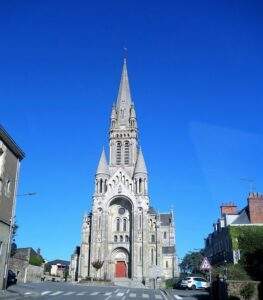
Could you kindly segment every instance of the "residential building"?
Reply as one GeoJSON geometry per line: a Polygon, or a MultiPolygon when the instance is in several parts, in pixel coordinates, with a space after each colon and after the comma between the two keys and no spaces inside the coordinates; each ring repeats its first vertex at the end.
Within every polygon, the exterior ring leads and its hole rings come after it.
{"type": "Polygon", "coordinates": [[[233,236],[234,228],[243,227],[254,227],[263,226],[263,195],[256,193],[250,193],[247,200],[247,204],[244,208],[239,211],[237,210],[237,206],[233,203],[222,204],[220,208],[221,208],[221,216],[216,223],[213,224],[214,230],[208,236],[205,240],[204,255],[208,257],[212,265],[217,265],[222,264],[228,262],[237,263],[240,258],[240,250],[243,250],[238,247],[238,236],[234,235],[233,236]]]}
{"type": "Polygon", "coordinates": [[[47,264],[45,265],[50,267],[50,275],[59,277],[64,278],[69,269],[69,266],[70,262],[68,261],[57,259],[56,260],[50,261],[46,263],[47,264]]]}
{"type": "Polygon", "coordinates": [[[16,194],[18,182],[20,166],[20,161],[24,158],[25,154],[24,153],[2,126],[0,126],[0,289],[5,289],[6,285],[6,280],[8,268],[8,260],[10,253],[11,244],[12,238],[12,231],[14,219],[15,206],[16,202],[16,194]]]}
{"type": "MultiPolygon", "coordinates": [[[[164,278],[170,278],[177,274],[177,266],[176,262],[174,216],[172,212],[164,213],[159,213],[151,207],[150,202],[148,184],[148,173],[142,149],[139,144],[137,118],[134,103],[131,96],[128,77],[126,61],[124,61],[119,89],[116,103],[113,104],[110,120],[109,139],[109,162],[103,148],[95,176],[95,185],[92,203],[92,211],[84,216],[82,230],[79,264],[74,263],[70,265],[79,265],[79,279],[89,277],[97,277],[113,280],[120,278],[129,278],[139,281],[146,282],[154,277],[164,278]],[[103,265],[98,274],[92,263],[98,260],[103,261],[103,265]]],[[[72,259],[77,259],[75,254],[72,259]]]]}

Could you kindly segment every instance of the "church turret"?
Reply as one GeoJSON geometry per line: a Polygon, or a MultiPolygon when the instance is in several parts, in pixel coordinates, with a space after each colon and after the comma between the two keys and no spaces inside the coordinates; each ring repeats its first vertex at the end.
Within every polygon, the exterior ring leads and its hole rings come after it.
{"type": "Polygon", "coordinates": [[[148,175],[147,170],[144,159],[143,154],[141,148],[139,151],[138,158],[136,164],[136,166],[134,172],[134,178],[135,190],[136,194],[147,194],[148,192],[148,186],[147,188],[148,182],[148,175]]]}
{"type": "Polygon", "coordinates": [[[104,149],[103,148],[101,155],[99,163],[97,168],[96,177],[96,182],[95,193],[100,194],[104,194],[107,190],[107,182],[110,175],[109,173],[109,169],[105,153],[104,149]]]}

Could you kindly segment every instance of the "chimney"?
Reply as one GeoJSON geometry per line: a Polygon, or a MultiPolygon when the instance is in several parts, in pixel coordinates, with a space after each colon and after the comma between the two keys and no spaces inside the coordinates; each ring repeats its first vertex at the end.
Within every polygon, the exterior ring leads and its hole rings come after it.
{"type": "Polygon", "coordinates": [[[252,224],[263,223],[263,195],[258,193],[256,193],[252,192],[254,193],[249,193],[248,200],[249,217],[252,224]]]}
{"type": "Polygon", "coordinates": [[[221,217],[225,216],[223,215],[233,214],[237,214],[237,207],[233,202],[231,203],[227,203],[223,204],[220,206],[221,212],[221,217]]]}

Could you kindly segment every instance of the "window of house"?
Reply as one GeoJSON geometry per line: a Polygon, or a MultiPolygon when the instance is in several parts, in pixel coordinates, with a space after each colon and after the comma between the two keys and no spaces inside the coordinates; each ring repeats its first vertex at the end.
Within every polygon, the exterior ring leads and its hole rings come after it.
{"type": "Polygon", "coordinates": [[[117,142],[116,153],[116,164],[119,165],[121,164],[121,142],[117,142]]]}
{"type": "Polygon", "coordinates": [[[167,232],[164,232],[163,234],[163,238],[166,239],[167,237],[167,232]]]}
{"type": "Polygon", "coordinates": [[[125,242],[129,242],[129,238],[127,234],[125,237],[125,242]]]}
{"type": "Polygon", "coordinates": [[[139,252],[139,260],[141,263],[142,259],[142,248],[140,245],[139,252]]]}
{"type": "Polygon", "coordinates": [[[6,196],[9,196],[11,191],[11,181],[9,180],[7,180],[6,185],[6,196]]]}
{"type": "Polygon", "coordinates": [[[129,164],[130,160],[130,146],[128,141],[126,141],[124,145],[124,162],[127,166],[129,164]]]}
{"type": "Polygon", "coordinates": [[[154,261],[154,250],[152,247],[151,252],[151,262],[153,265],[154,261]]]}
{"type": "Polygon", "coordinates": [[[169,266],[169,264],[167,260],[166,262],[166,268],[170,267],[169,266]]]}
{"type": "Polygon", "coordinates": [[[117,242],[117,235],[114,235],[114,242],[117,242]]]}
{"type": "Polygon", "coordinates": [[[123,237],[124,236],[120,235],[120,242],[123,242],[123,237]]]}
{"type": "Polygon", "coordinates": [[[155,241],[155,235],[151,235],[151,242],[154,243],[155,241]]]}

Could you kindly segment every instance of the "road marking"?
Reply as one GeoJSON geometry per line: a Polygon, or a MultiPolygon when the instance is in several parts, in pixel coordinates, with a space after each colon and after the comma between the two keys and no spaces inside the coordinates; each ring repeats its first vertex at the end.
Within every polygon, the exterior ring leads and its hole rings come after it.
{"type": "Polygon", "coordinates": [[[30,295],[31,293],[32,292],[28,292],[24,293],[24,295],[30,295]]]}
{"type": "Polygon", "coordinates": [[[123,292],[119,292],[119,294],[118,292],[116,296],[119,297],[123,296],[125,294],[123,292]]]}
{"type": "Polygon", "coordinates": [[[65,296],[66,296],[74,294],[76,292],[68,292],[64,294],[62,295],[65,296]]]}
{"type": "Polygon", "coordinates": [[[41,293],[41,295],[45,295],[51,293],[53,291],[45,291],[41,293]]]}
{"type": "Polygon", "coordinates": [[[127,295],[130,291],[130,289],[129,289],[126,291],[127,295]]]}
{"type": "Polygon", "coordinates": [[[89,295],[93,296],[98,295],[100,293],[98,292],[94,292],[89,295]]]}
{"type": "Polygon", "coordinates": [[[112,292],[108,292],[103,294],[106,296],[108,296],[112,294],[112,292]]]}
{"type": "Polygon", "coordinates": [[[162,296],[160,295],[155,295],[155,299],[162,299],[162,296]]]}
{"type": "Polygon", "coordinates": [[[136,294],[134,293],[130,293],[129,296],[131,298],[135,298],[136,296],[136,294]]]}
{"type": "Polygon", "coordinates": [[[75,295],[80,296],[86,295],[85,294],[85,292],[82,292],[75,295]]]}
{"type": "Polygon", "coordinates": [[[142,294],[142,298],[147,298],[148,299],[149,298],[149,294],[142,294]]]}
{"type": "Polygon", "coordinates": [[[182,298],[184,297],[180,297],[179,295],[174,295],[174,298],[178,300],[184,299],[182,298]]]}
{"type": "Polygon", "coordinates": [[[60,294],[64,292],[62,291],[59,291],[55,292],[49,295],[51,296],[55,296],[60,294]]]}

